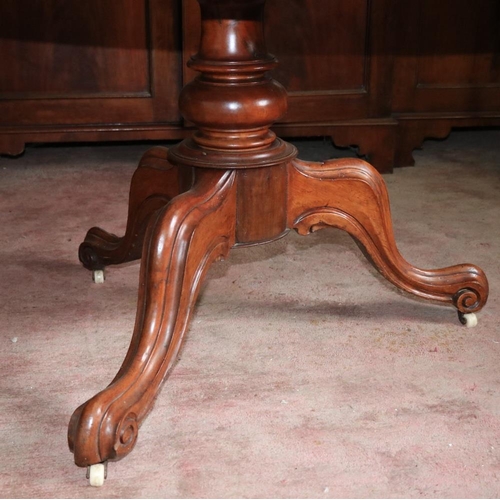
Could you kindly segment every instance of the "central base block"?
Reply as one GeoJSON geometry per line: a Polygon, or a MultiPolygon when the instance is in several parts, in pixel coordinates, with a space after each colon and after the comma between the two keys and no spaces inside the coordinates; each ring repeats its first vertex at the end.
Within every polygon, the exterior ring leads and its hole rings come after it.
{"type": "Polygon", "coordinates": [[[236,172],[237,193],[236,240],[236,246],[264,243],[278,239],[287,233],[287,196],[288,192],[287,165],[284,164],[272,167],[245,170],[236,172]]]}
{"type": "Polygon", "coordinates": [[[237,149],[214,150],[199,146],[194,139],[188,139],[168,151],[168,161],[180,168],[189,168],[234,170],[236,175],[237,197],[236,246],[257,244],[274,241],[287,233],[287,164],[295,159],[298,153],[294,146],[277,138],[269,147],[245,150],[237,149]]]}

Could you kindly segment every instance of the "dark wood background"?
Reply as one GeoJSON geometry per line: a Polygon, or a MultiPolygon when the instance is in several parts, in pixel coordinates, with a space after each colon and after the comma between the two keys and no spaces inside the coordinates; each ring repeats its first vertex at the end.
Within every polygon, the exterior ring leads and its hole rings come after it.
{"type": "MultiPolygon", "coordinates": [[[[354,145],[381,171],[414,163],[410,152],[428,137],[446,137],[452,127],[500,126],[500,3],[496,0],[297,0],[268,0],[266,14],[268,48],[282,62],[274,75],[290,92],[289,112],[274,128],[281,136],[330,136],[338,146],[354,145]]],[[[27,143],[37,142],[166,139],[179,139],[189,133],[178,112],[177,101],[182,85],[194,76],[183,64],[196,49],[199,36],[199,14],[196,0],[4,0],[0,4],[0,154],[20,154],[27,143]]]]}

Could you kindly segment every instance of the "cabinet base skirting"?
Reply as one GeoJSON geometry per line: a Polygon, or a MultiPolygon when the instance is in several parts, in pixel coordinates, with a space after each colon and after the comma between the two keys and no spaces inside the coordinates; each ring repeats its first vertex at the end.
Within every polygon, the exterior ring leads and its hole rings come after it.
{"type": "Polygon", "coordinates": [[[54,143],[103,142],[171,140],[181,140],[189,136],[191,131],[178,125],[167,124],[139,125],[108,124],[104,125],[74,126],[55,126],[45,127],[41,126],[25,127],[0,127],[0,155],[17,156],[23,153],[27,144],[54,143]]]}
{"type": "MultiPolygon", "coordinates": [[[[192,133],[193,127],[184,127],[179,124],[153,125],[111,124],[109,125],[77,126],[57,126],[45,127],[41,126],[23,127],[0,127],[0,155],[16,156],[22,154],[27,144],[40,143],[130,141],[155,140],[182,140],[192,133]]],[[[300,137],[331,137],[335,144],[340,147],[356,146],[359,154],[369,160],[379,172],[391,172],[393,167],[395,144],[397,133],[397,121],[391,118],[381,118],[334,122],[316,123],[277,124],[272,128],[278,136],[287,138],[300,137]]]]}
{"type": "MultiPolygon", "coordinates": [[[[390,173],[395,168],[415,165],[413,151],[421,147],[426,139],[445,139],[453,128],[465,128],[496,127],[500,126],[500,113],[494,114],[461,115],[455,114],[437,116],[433,114],[403,114],[388,118],[366,119],[347,121],[316,123],[277,124],[272,128],[277,135],[284,138],[311,137],[330,137],[337,147],[355,147],[359,156],[366,158],[380,173],[390,173]]],[[[59,143],[141,141],[169,141],[182,140],[191,134],[193,127],[184,127],[179,124],[123,125],[108,125],[31,127],[0,127],[0,155],[17,156],[23,153],[27,144],[59,143]]]]}
{"type": "Polygon", "coordinates": [[[413,156],[413,151],[418,148],[421,148],[426,139],[446,139],[454,128],[500,127],[500,113],[496,114],[461,115],[459,114],[436,116],[427,114],[401,115],[397,116],[398,123],[396,143],[394,159],[394,167],[402,167],[415,165],[415,160],[413,156]]]}
{"type": "Polygon", "coordinates": [[[397,121],[391,118],[378,118],[326,123],[302,124],[279,124],[272,128],[280,137],[310,137],[327,136],[331,137],[334,144],[339,147],[356,147],[358,155],[368,160],[379,172],[384,173],[392,172],[394,160],[395,143],[397,135],[397,121]]]}

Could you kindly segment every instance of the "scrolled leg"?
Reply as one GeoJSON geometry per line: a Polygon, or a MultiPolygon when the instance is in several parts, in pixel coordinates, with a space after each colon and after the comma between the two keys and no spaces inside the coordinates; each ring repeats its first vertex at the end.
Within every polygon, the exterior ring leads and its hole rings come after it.
{"type": "Polygon", "coordinates": [[[89,466],[124,457],[132,450],[137,439],[139,425],[148,413],[164,379],[178,352],[203,276],[212,262],[226,256],[235,241],[236,187],[233,171],[198,170],[194,188],[177,197],[151,220],[145,237],[144,256],[142,261],[138,309],[135,328],[130,348],[120,370],[110,385],[77,409],[71,418],[68,435],[70,448],[74,452],[75,463],[80,466],[89,466]]]}
{"type": "Polygon", "coordinates": [[[306,234],[325,227],[336,227],[347,231],[360,244],[367,257],[381,274],[400,289],[423,298],[452,305],[462,314],[472,313],[482,309],[488,297],[488,282],[482,270],[472,264],[463,264],[435,270],[425,270],[414,267],[403,258],[397,248],[392,227],[388,195],[384,181],[378,172],[365,161],[350,160],[333,160],[323,163],[315,163],[296,160],[289,165],[289,227],[293,227],[301,234],[306,234]]]}
{"type": "Polygon", "coordinates": [[[79,248],[79,259],[86,268],[94,271],[103,270],[106,266],[130,261],[141,258],[142,246],[148,222],[152,214],[166,205],[171,199],[190,188],[192,180],[192,169],[181,168],[171,165],[167,160],[167,149],[162,147],[155,147],[144,154],[132,179],[129,198],[129,207],[126,231],[124,237],[119,237],[100,228],[96,227],[91,228],[79,248]]]}

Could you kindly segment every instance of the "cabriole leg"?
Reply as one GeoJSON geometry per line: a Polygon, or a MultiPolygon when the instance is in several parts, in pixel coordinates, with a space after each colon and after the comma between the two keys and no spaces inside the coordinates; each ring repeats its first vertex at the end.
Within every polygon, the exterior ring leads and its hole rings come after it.
{"type": "Polygon", "coordinates": [[[140,281],[139,299],[135,329],[129,350],[120,370],[110,385],[76,410],[70,421],[68,439],[77,465],[86,467],[121,458],[131,451],[136,442],[139,426],[149,411],[164,379],[178,352],[202,279],[211,263],[226,256],[235,241],[236,190],[234,172],[221,170],[201,170],[196,173],[195,185],[191,190],[177,197],[151,219],[145,239],[140,281]]]}
{"type": "Polygon", "coordinates": [[[345,230],[359,243],[368,259],[381,274],[400,289],[423,298],[455,306],[468,325],[473,327],[473,319],[470,315],[480,310],[486,302],[488,295],[488,282],[482,270],[472,264],[463,264],[435,270],[426,270],[417,268],[408,263],[398,251],[393,233],[387,189],[381,175],[365,161],[348,159],[350,160],[333,160],[323,163],[305,162],[297,160],[289,164],[289,201],[288,208],[289,226],[294,228],[302,235],[327,227],[335,227],[345,230]]]}
{"type": "Polygon", "coordinates": [[[163,207],[173,198],[191,187],[192,177],[192,169],[175,167],[167,161],[168,149],[161,147],[155,147],[144,154],[132,179],[130,188],[128,217],[126,231],[124,237],[119,237],[100,228],[96,227],[91,228],[79,248],[79,259],[86,268],[93,271],[93,278],[96,283],[102,283],[104,279],[104,268],[109,265],[119,264],[141,258],[144,237],[148,222],[152,214],[163,207]]]}

